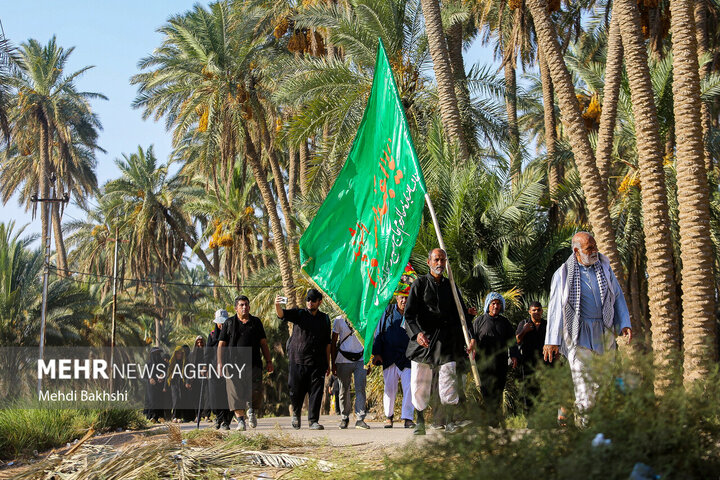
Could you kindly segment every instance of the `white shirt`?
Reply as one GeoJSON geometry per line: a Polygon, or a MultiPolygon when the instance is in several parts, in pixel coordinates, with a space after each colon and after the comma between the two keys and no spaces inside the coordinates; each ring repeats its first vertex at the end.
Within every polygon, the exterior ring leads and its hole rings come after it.
{"type": "MultiPolygon", "coordinates": [[[[351,331],[346,320],[340,316],[334,319],[332,332],[338,334],[338,343],[347,337],[348,337],[341,345],[340,343],[339,348],[349,353],[357,353],[363,351],[363,347],[356,335],[354,329],[349,337],[348,336],[351,331]]],[[[342,355],[339,351],[336,358],[336,363],[353,363],[342,355]]]]}

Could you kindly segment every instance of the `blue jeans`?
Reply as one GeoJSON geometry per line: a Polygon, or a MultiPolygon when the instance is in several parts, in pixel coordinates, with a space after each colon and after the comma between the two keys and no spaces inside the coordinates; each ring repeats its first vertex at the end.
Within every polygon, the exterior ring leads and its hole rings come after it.
{"type": "Polygon", "coordinates": [[[350,412],[350,378],[354,375],[355,389],[355,413],[358,420],[364,419],[366,414],[366,373],[362,360],[350,363],[336,363],[337,375],[339,382],[339,398],[341,409],[341,419],[348,419],[350,412]]]}

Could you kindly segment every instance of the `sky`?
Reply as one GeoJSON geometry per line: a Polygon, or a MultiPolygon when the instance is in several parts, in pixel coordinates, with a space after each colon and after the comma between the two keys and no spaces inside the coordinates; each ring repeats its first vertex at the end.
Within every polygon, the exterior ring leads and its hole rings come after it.
{"type": "MultiPolygon", "coordinates": [[[[153,144],[156,157],[165,163],[171,151],[171,136],[166,130],[163,121],[142,120],[142,111],[130,107],[137,91],[129,81],[130,77],[138,72],[137,63],[162,42],[162,36],[155,31],[171,16],[190,10],[196,2],[206,6],[210,1],[184,0],[115,0],[111,1],[85,0],[32,0],[14,1],[4,0],[0,12],[0,19],[5,36],[16,46],[33,37],[44,45],[55,35],[58,45],[68,48],[76,47],[68,59],[67,71],[73,72],[89,65],[95,66],[77,80],[78,90],[102,93],[108,100],[92,100],[92,108],[98,115],[103,126],[98,143],[107,153],[97,152],[97,174],[99,186],[119,175],[114,160],[136,151],[139,146],[146,148],[153,144]]],[[[35,220],[13,198],[3,207],[0,221],[14,220],[17,227],[28,224],[25,233],[40,233],[39,215],[35,220]]],[[[491,51],[475,43],[466,51],[465,58],[467,70],[475,63],[488,63],[492,61],[491,51]]],[[[63,222],[79,219],[84,216],[83,211],[72,205],[64,211],[63,222]]]]}

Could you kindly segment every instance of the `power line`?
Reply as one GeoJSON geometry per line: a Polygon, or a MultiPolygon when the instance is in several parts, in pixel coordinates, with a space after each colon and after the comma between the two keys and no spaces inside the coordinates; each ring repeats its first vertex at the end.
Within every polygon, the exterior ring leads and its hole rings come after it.
{"type": "MultiPolygon", "coordinates": [[[[283,288],[283,285],[235,285],[213,284],[201,284],[147,279],[143,279],[123,277],[117,277],[117,280],[129,282],[135,282],[149,284],[193,287],[200,288],[228,288],[239,289],[244,288],[251,289],[255,288],[259,289],[270,288],[283,288]]],[[[50,268],[58,272],[68,273],[73,274],[98,278],[108,279],[112,279],[113,275],[106,275],[87,272],[83,272],[66,269],[61,269],[54,265],[50,265],[50,268]]]]}

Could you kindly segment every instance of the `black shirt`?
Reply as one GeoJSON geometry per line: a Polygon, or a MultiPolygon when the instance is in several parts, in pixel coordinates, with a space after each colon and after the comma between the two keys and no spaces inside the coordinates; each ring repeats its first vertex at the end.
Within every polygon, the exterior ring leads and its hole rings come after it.
{"type": "Polygon", "coordinates": [[[519,353],[515,344],[514,329],[507,318],[501,315],[493,317],[486,313],[473,321],[472,334],[476,341],[480,357],[479,364],[484,372],[496,372],[502,374],[508,370],[508,356],[519,358],[519,353]]]}
{"type": "Polygon", "coordinates": [[[533,329],[527,332],[524,336],[520,344],[523,360],[526,364],[535,364],[543,358],[542,350],[545,342],[547,323],[545,320],[541,320],[540,325],[537,327],[531,319],[526,319],[520,322],[516,331],[516,335],[519,336],[527,324],[533,325],[533,329]]]}
{"type": "Polygon", "coordinates": [[[260,318],[250,315],[248,321],[243,323],[236,314],[227,320],[223,326],[219,337],[219,341],[225,341],[229,347],[250,347],[252,350],[252,368],[262,368],[262,361],[260,345],[261,340],[266,338],[265,331],[260,318]]]}
{"type": "MultiPolygon", "coordinates": [[[[413,282],[405,309],[405,327],[410,339],[406,354],[407,358],[417,362],[438,365],[459,360],[466,357],[464,350],[464,337],[457,308],[454,299],[449,280],[443,276],[438,283],[431,274],[426,274],[413,282]],[[429,348],[422,347],[416,342],[417,335],[424,332],[429,341],[429,348]]],[[[463,321],[467,323],[468,314],[459,291],[457,291],[464,314],[463,321]]]]}
{"type": "Polygon", "coordinates": [[[299,309],[283,310],[284,314],[283,319],[294,324],[293,332],[289,340],[288,349],[289,362],[302,365],[327,368],[327,347],[331,342],[331,329],[329,316],[325,312],[318,311],[314,316],[306,309],[299,309]]]}

